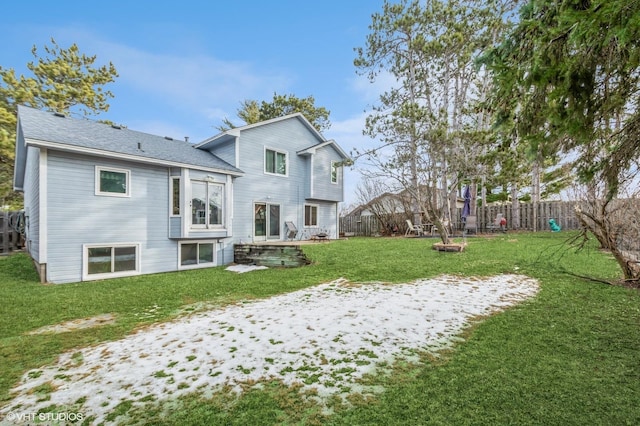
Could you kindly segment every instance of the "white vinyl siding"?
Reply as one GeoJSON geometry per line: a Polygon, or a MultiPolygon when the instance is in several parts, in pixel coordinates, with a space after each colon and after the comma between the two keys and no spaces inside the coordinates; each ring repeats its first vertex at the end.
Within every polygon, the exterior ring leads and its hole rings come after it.
{"type": "Polygon", "coordinates": [[[169,220],[169,184],[167,167],[138,164],[49,150],[46,199],[49,217],[47,231],[50,243],[48,247],[47,278],[54,283],[77,282],[83,280],[83,244],[106,246],[125,243],[136,242],[140,244],[140,274],[174,271],[178,269],[177,261],[178,243],[168,238],[169,220]],[[130,197],[95,196],[95,166],[110,169],[131,170],[130,197]]]}
{"type": "Polygon", "coordinates": [[[278,226],[280,230],[279,240],[287,236],[283,231],[285,222],[290,221],[301,231],[305,226],[305,204],[317,205],[317,223],[329,232],[330,238],[337,238],[336,204],[332,199],[341,199],[342,183],[333,186],[330,181],[330,166],[332,161],[342,161],[342,157],[330,146],[319,149],[317,155],[303,155],[295,154],[300,150],[321,143],[298,119],[291,119],[242,131],[237,144],[240,150],[240,166],[245,175],[234,180],[233,187],[233,239],[224,240],[224,253],[220,252],[220,264],[233,259],[233,244],[267,238],[263,237],[255,238],[255,205],[260,204],[276,204],[280,206],[278,226]],[[265,149],[288,153],[287,162],[287,179],[280,175],[264,173],[265,149]],[[310,196],[310,184],[312,173],[311,157],[316,157],[318,161],[314,164],[324,166],[324,173],[315,173],[317,183],[322,181],[320,196],[329,195],[328,200],[314,198],[310,196]]]}
{"type": "Polygon", "coordinates": [[[344,167],[340,166],[342,159],[337,151],[331,145],[327,145],[317,150],[314,154],[310,156],[310,186],[306,197],[318,200],[331,201],[343,201],[343,184],[342,180],[343,168],[344,167]]]}

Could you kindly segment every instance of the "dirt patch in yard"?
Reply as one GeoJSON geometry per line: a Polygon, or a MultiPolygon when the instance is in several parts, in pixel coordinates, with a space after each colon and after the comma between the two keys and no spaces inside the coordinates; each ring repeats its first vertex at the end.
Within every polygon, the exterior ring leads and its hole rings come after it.
{"type": "Polygon", "coordinates": [[[115,316],[112,314],[103,314],[92,317],[72,320],[57,324],[41,327],[35,330],[33,330],[27,333],[28,335],[47,334],[60,333],[101,326],[115,323],[115,316]]]}

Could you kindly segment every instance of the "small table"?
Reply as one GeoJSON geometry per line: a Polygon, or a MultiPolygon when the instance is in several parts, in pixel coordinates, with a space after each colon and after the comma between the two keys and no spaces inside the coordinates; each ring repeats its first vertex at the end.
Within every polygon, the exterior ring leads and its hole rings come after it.
{"type": "Polygon", "coordinates": [[[322,242],[324,241],[328,241],[328,234],[324,233],[320,233],[313,235],[312,238],[314,241],[318,241],[322,242]]]}

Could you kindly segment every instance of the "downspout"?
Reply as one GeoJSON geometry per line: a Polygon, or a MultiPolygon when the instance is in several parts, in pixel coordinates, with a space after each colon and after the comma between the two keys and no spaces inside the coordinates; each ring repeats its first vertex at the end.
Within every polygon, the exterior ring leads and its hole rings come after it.
{"type": "Polygon", "coordinates": [[[298,215],[296,220],[298,221],[298,225],[300,236],[302,236],[302,231],[304,228],[304,201],[300,194],[300,185],[298,182],[297,187],[297,211],[298,215]]]}
{"type": "Polygon", "coordinates": [[[171,167],[167,167],[167,180],[169,188],[169,199],[168,197],[169,202],[168,211],[167,230],[167,234],[168,238],[171,238],[171,216],[173,206],[171,204],[173,188],[173,182],[171,172],[171,167]]]}
{"type": "Polygon", "coordinates": [[[338,181],[340,185],[341,195],[340,199],[342,200],[335,203],[336,215],[336,239],[340,239],[340,225],[339,206],[340,202],[344,202],[344,165],[341,165],[337,170],[338,177],[338,181]]]}
{"type": "Polygon", "coordinates": [[[335,226],[336,232],[336,239],[339,239],[340,231],[339,209],[339,202],[336,202],[335,204],[336,218],[336,228],[335,226]]]}
{"type": "Polygon", "coordinates": [[[310,198],[314,198],[314,155],[313,152],[310,156],[309,178],[310,188],[310,198]]]}

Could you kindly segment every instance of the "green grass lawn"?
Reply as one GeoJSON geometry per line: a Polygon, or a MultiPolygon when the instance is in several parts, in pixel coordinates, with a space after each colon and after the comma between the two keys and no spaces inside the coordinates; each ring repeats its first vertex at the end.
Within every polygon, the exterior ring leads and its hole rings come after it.
{"type": "Polygon", "coordinates": [[[331,400],[329,412],[296,390],[272,381],[237,398],[224,391],[211,395],[193,395],[174,401],[150,402],[144,410],[123,408],[116,422],[167,424],[447,424],[603,424],[640,424],[640,291],[580,280],[566,272],[613,280],[619,274],[614,260],[594,246],[577,253],[564,244],[568,234],[537,233],[470,238],[464,253],[439,253],[430,249],[433,239],[354,239],[304,246],[305,253],[314,261],[310,266],[293,269],[277,269],[237,275],[218,268],[73,284],[41,286],[27,256],[18,254],[0,259],[0,406],[10,400],[10,390],[26,371],[53,362],[60,353],[74,348],[120,338],[140,326],[169,319],[199,306],[219,305],[287,292],[343,277],[353,281],[385,281],[397,283],[444,274],[481,275],[520,273],[539,279],[542,289],[536,298],[466,329],[464,342],[437,357],[424,354],[424,362],[417,364],[397,364],[392,374],[369,377],[366,381],[386,389],[375,397],[351,396],[348,401],[331,400]],[[106,313],[115,314],[116,324],[59,334],[29,335],[25,333],[43,326],[106,313]]]}

